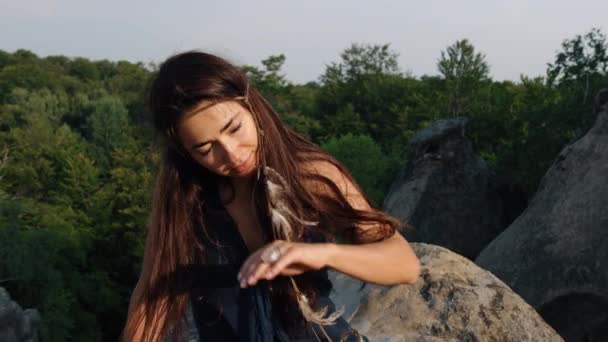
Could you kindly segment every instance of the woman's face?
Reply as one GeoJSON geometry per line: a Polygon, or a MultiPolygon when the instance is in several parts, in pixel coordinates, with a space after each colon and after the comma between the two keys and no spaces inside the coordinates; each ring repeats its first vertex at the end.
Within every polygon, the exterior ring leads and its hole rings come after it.
{"type": "Polygon", "coordinates": [[[217,174],[230,177],[246,177],[252,175],[256,169],[256,153],[258,146],[258,137],[255,123],[252,114],[237,101],[227,101],[218,103],[209,107],[209,101],[202,101],[195,109],[185,114],[176,127],[176,133],[183,147],[187,150],[194,160],[204,167],[217,174]]]}

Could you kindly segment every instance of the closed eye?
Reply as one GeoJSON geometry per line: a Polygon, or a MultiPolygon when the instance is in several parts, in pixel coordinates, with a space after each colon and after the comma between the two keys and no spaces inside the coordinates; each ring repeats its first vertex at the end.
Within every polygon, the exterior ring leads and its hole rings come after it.
{"type": "Polygon", "coordinates": [[[239,124],[239,125],[234,128],[230,130],[230,133],[234,133],[238,131],[241,127],[242,126],[242,122],[240,123],[239,124]]]}
{"type": "Polygon", "coordinates": [[[198,153],[203,156],[205,156],[209,154],[211,149],[211,148],[208,149],[204,151],[200,151],[199,149],[198,153]]]}
{"type": "MultiPolygon", "coordinates": [[[[242,126],[242,122],[237,125],[237,126],[230,130],[231,135],[232,134],[237,132],[242,126]]],[[[198,153],[203,156],[209,155],[211,148],[208,149],[204,151],[200,151],[199,149],[198,153]]]]}

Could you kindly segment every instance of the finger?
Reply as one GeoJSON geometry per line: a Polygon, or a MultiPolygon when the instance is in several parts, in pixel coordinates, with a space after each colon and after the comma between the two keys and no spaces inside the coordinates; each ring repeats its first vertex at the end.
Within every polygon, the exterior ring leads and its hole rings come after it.
{"type": "Polygon", "coordinates": [[[248,285],[252,285],[250,286],[256,285],[258,280],[262,277],[269,268],[269,264],[263,262],[259,264],[258,264],[256,269],[252,271],[251,275],[250,276],[247,280],[248,285]]]}
{"type": "Polygon", "coordinates": [[[262,257],[266,251],[267,252],[270,248],[274,246],[279,245],[285,241],[282,240],[274,240],[274,241],[262,247],[261,247],[248,257],[241,267],[240,271],[245,271],[250,264],[251,263],[259,258],[260,258],[264,259],[262,257]]]}
{"type": "Polygon", "coordinates": [[[241,275],[240,284],[241,282],[241,287],[246,287],[249,283],[258,265],[262,263],[259,259],[258,260],[250,262],[246,269],[245,270],[241,275]]]}
{"type": "Polygon", "coordinates": [[[279,247],[282,253],[286,246],[289,246],[287,242],[283,240],[274,240],[274,241],[259,249],[246,260],[241,267],[241,268],[237,275],[237,279],[243,288],[254,281],[254,285],[260,277],[266,273],[268,267],[267,265],[261,275],[259,274],[256,275],[256,272],[260,264],[268,264],[263,260],[263,256],[274,247],[279,247]],[[255,281],[251,278],[255,277],[255,281]]]}
{"type": "Polygon", "coordinates": [[[241,266],[237,275],[237,278],[239,282],[246,278],[247,274],[247,272],[249,269],[253,260],[254,259],[250,256],[241,266]]]}
{"type": "Polygon", "coordinates": [[[282,269],[279,274],[278,274],[274,277],[270,279],[272,279],[279,275],[286,276],[290,276],[299,275],[309,270],[310,270],[310,268],[300,265],[294,264],[292,264],[282,269]]]}
{"type": "Polygon", "coordinates": [[[271,246],[275,244],[278,240],[261,247],[257,250],[247,258],[245,262],[242,264],[240,269],[237,275],[237,279],[240,281],[247,278],[250,274],[251,268],[252,270],[252,265],[260,262],[261,256],[264,251],[271,246]]]}

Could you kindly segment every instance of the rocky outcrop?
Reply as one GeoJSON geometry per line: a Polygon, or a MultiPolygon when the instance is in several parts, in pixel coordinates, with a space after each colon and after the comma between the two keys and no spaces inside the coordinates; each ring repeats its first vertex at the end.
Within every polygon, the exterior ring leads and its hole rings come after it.
{"type": "Polygon", "coordinates": [[[37,342],[38,340],[37,328],[40,320],[40,317],[37,310],[31,309],[22,310],[22,308],[16,302],[12,301],[8,293],[4,288],[0,287],[0,341],[5,342],[37,342]]]}
{"type": "Polygon", "coordinates": [[[597,117],[594,125],[585,135],[562,150],[542,180],[538,190],[527,208],[507,229],[484,249],[476,260],[477,264],[492,272],[539,311],[544,318],[568,341],[608,341],[608,113],[605,106],[597,117]]]}
{"type": "Polygon", "coordinates": [[[428,243],[445,247],[461,255],[474,259],[484,246],[499,234],[504,227],[500,197],[492,184],[487,165],[474,151],[471,143],[463,134],[468,119],[462,118],[440,120],[415,135],[410,141],[406,167],[393,183],[384,201],[384,211],[411,224],[415,230],[404,233],[409,241],[428,243]]]}
{"type": "Polygon", "coordinates": [[[538,313],[502,282],[490,273],[476,266],[473,262],[442,247],[418,243],[411,243],[421,263],[421,275],[415,284],[386,287],[364,284],[344,275],[336,273],[331,274],[334,287],[331,297],[338,307],[345,305],[345,316],[354,328],[374,341],[562,341],[558,334],[544,322],[538,313]]]}

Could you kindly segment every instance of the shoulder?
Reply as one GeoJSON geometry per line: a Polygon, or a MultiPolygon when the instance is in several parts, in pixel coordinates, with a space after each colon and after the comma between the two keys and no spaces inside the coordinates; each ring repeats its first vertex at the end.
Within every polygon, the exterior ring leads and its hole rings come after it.
{"type": "Polygon", "coordinates": [[[303,171],[305,175],[312,176],[311,179],[319,180],[323,178],[327,178],[329,180],[342,190],[344,190],[348,187],[347,181],[347,177],[345,173],[340,167],[329,160],[322,159],[318,160],[308,160],[300,162],[299,167],[303,171]]]}
{"type": "Polygon", "coordinates": [[[344,167],[329,160],[317,160],[305,161],[300,163],[301,170],[313,176],[304,181],[306,186],[309,186],[319,194],[333,196],[338,191],[353,208],[361,210],[370,210],[370,205],[362,191],[355,181],[344,167]],[[326,182],[331,182],[334,186],[326,182]]]}

